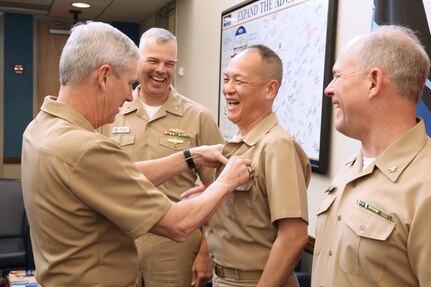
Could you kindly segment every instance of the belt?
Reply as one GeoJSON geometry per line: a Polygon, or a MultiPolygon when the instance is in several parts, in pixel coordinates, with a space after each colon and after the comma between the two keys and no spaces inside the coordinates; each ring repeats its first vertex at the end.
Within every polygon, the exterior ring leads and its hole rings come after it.
{"type": "Polygon", "coordinates": [[[229,278],[239,280],[257,280],[261,279],[262,271],[247,271],[230,268],[221,266],[217,264],[214,264],[214,272],[218,277],[223,278],[229,278]]]}

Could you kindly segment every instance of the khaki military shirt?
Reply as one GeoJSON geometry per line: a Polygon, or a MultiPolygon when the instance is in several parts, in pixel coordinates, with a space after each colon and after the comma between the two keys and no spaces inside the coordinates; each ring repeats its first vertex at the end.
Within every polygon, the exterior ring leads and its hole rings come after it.
{"type": "Polygon", "coordinates": [[[334,179],[333,184],[326,192],[327,196],[322,203],[318,213],[312,275],[312,286],[317,287],[349,286],[356,287],[396,287],[431,286],[431,246],[430,242],[431,234],[430,222],[431,214],[431,140],[426,136],[424,124],[421,120],[417,125],[386,149],[377,159],[362,171],[362,153],[348,163],[334,179]]]}
{"type": "Polygon", "coordinates": [[[29,217],[36,270],[37,281],[43,286],[134,286],[137,278],[137,257],[134,239],[147,232],[167,211],[171,203],[169,199],[155,188],[135,166],[128,155],[122,151],[116,143],[95,131],[86,119],[69,106],[55,101],[54,97],[47,97],[38,116],[28,125],[23,138],[22,169],[23,191],[26,209],[29,217]]]}
{"type": "Polygon", "coordinates": [[[214,216],[210,219],[207,231],[207,240],[211,258],[221,266],[250,271],[263,270],[273,243],[277,236],[277,229],[274,223],[279,219],[292,218],[301,218],[308,222],[307,197],[306,190],[310,177],[311,171],[308,158],[300,146],[278,124],[276,116],[272,113],[262,121],[241,140],[238,136],[226,144],[223,153],[228,158],[234,155],[246,156],[252,160],[253,179],[227,196],[223,204],[214,216]]]}
{"type": "MultiPolygon", "coordinates": [[[[218,127],[207,108],[182,96],[171,86],[171,92],[167,100],[161,107],[151,120],[138,96],[140,87],[138,85],[133,94],[134,98],[132,102],[126,102],[121,109],[114,123],[103,127],[103,133],[118,143],[125,152],[131,156],[134,161],[154,159],[163,157],[188,148],[203,145],[212,145],[224,142],[218,127]]],[[[181,193],[194,186],[198,175],[202,182],[207,182],[214,179],[214,169],[200,167],[195,170],[189,170],[167,181],[157,188],[164,193],[172,200],[178,201],[181,193]]]]}

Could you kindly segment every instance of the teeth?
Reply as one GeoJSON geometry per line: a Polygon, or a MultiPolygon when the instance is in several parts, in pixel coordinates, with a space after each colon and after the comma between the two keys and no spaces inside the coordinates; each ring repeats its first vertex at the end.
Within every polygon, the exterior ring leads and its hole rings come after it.
{"type": "Polygon", "coordinates": [[[340,107],[341,106],[337,103],[334,103],[334,108],[339,109],[340,107]]]}
{"type": "Polygon", "coordinates": [[[238,105],[239,103],[239,101],[228,101],[228,105],[238,105]]]}
{"type": "Polygon", "coordinates": [[[151,75],[151,79],[158,82],[162,82],[166,79],[164,78],[160,78],[152,76],[151,75]]]}

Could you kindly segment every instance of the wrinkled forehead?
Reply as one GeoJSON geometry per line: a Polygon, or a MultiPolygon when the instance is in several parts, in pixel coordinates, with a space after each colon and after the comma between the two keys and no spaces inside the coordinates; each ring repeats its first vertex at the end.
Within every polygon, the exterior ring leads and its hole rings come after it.
{"type": "Polygon", "coordinates": [[[145,41],[144,45],[141,46],[140,53],[143,58],[151,57],[155,57],[170,58],[170,60],[175,60],[176,62],[177,54],[177,46],[175,42],[170,40],[161,43],[157,43],[155,39],[149,39],[145,41]]]}

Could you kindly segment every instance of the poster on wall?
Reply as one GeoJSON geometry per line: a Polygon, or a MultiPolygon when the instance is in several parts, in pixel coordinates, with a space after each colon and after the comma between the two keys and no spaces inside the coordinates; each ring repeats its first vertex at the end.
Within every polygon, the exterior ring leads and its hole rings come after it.
{"type": "Polygon", "coordinates": [[[274,50],[281,58],[283,65],[283,81],[275,100],[273,110],[277,115],[280,125],[290,133],[303,148],[310,159],[313,171],[323,174],[327,172],[329,146],[330,114],[331,104],[329,98],[325,97],[323,91],[332,78],[332,67],[334,60],[334,48],[336,20],[336,0],[250,0],[222,12],[219,95],[219,125],[226,141],[232,138],[237,128],[227,119],[225,110],[226,106],[222,91],[223,73],[231,58],[247,46],[255,44],[263,44],[274,50]]]}

